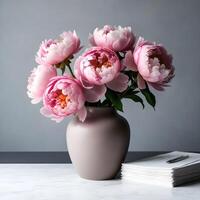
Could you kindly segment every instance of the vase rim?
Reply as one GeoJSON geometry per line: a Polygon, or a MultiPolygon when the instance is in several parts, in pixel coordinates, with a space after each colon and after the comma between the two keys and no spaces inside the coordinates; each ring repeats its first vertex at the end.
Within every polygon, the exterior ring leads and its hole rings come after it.
{"type": "Polygon", "coordinates": [[[93,113],[98,114],[114,113],[116,112],[114,108],[113,107],[109,107],[105,106],[106,107],[91,106],[86,106],[86,108],[88,112],[89,115],[93,113]]]}
{"type": "Polygon", "coordinates": [[[105,106],[101,107],[97,106],[86,106],[86,109],[99,110],[116,110],[111,106],[105,106]]]}

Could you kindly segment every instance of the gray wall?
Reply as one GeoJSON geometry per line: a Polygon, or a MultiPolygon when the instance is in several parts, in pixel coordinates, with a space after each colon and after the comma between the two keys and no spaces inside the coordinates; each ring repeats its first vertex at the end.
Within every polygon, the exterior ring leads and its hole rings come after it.
{"type": "Polygon", "coordinates": [[[150,40],[162,42],[174,56],[174,64],[176,68],[176,76],[171,84],[172,86],[162,93],[155,92],[157,99],[157,106],[155,111],[148,105],[144,111],[141,106],[125,100],[125,112],[123,115],[129,120],[132,132],[130,150],[141,151],[173,150],[177,149],[182,150],[200,151],[200,119],[199,121],[200,109],[199,77],[200,71],[200,28],[199,24],[200,16],[200,1],[190,0],[144,0],[140,1],[136,0],[55,0],[34,0],[30,1],[24,0],[0,0],[0,116],[0,151],[62,151],[66,150],[65,138],[65,130],[69,119],[64,120],[61,124],[57,124],[40,115],[39,111],[40,105],[31,105],[29,100],[26,95],[26,90],[27,78],[31,69],[35,66],[34,57],[39,45],[40,41],[46,38],[54,38],[60,33],[65,30],[71,30],[75,29],[82,40],[82,44],[87,45],[87,39],[88,33],[98,26],[103,26],[104,24],[131,25],[137,34],[141,35],[150,40]]]}

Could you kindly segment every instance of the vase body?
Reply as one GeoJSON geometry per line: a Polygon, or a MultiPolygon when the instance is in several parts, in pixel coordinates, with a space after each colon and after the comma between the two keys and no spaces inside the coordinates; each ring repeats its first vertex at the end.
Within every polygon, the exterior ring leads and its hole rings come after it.
{"type": "Polygon", "coordinates": [[[87,107],[87,116],[84,122],[82,122],[76,117],[73,118],[68,125],[67,130],[67,136],[66,134],[68,150],[72,163],[79,175],[83,178],[95,180],[103,180],[110,179],[114,178],[121,168],[121,164],[124,160],[128,149],[130,138],[130,130],[129,125],[125,118],[121,116],[112,108],[87,107]]]}

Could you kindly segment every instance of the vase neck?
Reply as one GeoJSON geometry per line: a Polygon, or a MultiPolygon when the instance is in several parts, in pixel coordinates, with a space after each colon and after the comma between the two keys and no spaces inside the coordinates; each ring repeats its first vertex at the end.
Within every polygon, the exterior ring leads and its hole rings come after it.
{"type": "Polygon", "coordinates": [[[87,118],[90,117],[104,116],[109,115],[116,114],[116,112],[114,108],[110,107],[86,107],[87,109],[87,118]]]}

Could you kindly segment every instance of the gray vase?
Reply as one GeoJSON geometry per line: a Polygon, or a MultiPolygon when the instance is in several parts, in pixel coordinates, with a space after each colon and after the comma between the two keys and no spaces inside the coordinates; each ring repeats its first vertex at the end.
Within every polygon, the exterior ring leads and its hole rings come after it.
{"type": "Polygon", "coordinates": [[[83,178],[95,180],[101,180],[110,179],[114,178],[121,168],[121,164],[124,160],[128,149],[130,138],[130,130],[129,125],[126,119],[121,116],[112,108],[106,107],[102,108],[98,107],[87,107],[87,111],[88,111],[86,119],[84,122],[79,121],[77,117],[73,118],[68,125],[67,130],[67,141],[68,151],[72,162],[75,168],[79,175],[83,178]]]}

